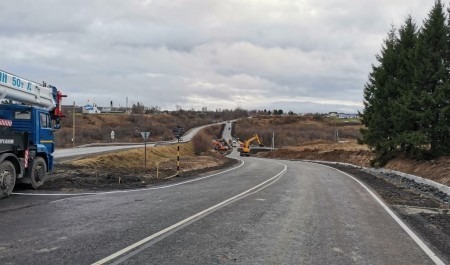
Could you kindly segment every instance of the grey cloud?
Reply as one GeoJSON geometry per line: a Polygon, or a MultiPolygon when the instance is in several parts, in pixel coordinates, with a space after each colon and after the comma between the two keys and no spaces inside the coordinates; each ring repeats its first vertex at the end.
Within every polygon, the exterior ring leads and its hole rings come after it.
{"type": "Polygon", "coordinates": [[[95,99],[99,105],[108,105],[111,100],[125,104],[125,96],[131,101],[173,109],[177,105],[187,107],[229,108],[250,106],[256,108],[269,105],[280,106],[293,98],[300,99],[291,105],[294,111],[309,111],[359,108],[352,103],[362,101],[362,90],[372,63],[392,22],[398,26],[410,11],[420,22],[432,4],[424,0],[370,1],[348,0],[326,1],[268,0],[260,1],[140,0],[120,1],[116,0],[76,1],[43,0],[35,1],[16,0],[0,2],[0,55],[3,69],[37,81],[45,80],[62,88],[69,96],[68,101],[86,102],[95,99]]]}

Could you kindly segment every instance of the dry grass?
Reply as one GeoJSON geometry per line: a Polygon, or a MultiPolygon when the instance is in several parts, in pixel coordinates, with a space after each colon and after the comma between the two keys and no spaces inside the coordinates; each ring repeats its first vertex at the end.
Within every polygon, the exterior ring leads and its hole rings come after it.
{"type": "Polygon", "coordinates": [[[356,140],[352,139],[347,140],[343,140],[339,143],[329,141],[321,140],[313,141],[304,143],[298,146],[292,146],[286,147],[286,149],[296,151],[311,151],[324,152],[328,152],[336,150],[351,151],[368,151],[369,147],[366,145],[362,145],[358,144],[356,140]]]}
{"type": "MultiPolygon", "coordinates": [[[[124,151],[120,151],[82,159],[70,162],[72,165],[82,167],[99,169],[103,168],[114,169],[140,169],[144,168],[144,148],[138,149],[124,151]]],[[[147,147],[147,168],[156,168],[156,165],[175,160],[177,156],[177,145],[170,145],[168,146],[147,147]]],[[[194,155],[193,147],[191,143],[184,144],[180,144],[180,157],[189,157],[194,155]]]]}
{"type": "MultiPolygon", "coordinates": [[[[95,156],[69,162],[72,165],[80,168],[89,169],[96,171],[102,170],[102,169],[134,172],[141,171],[144,169],[144,147],[138,149],[119,151],[95,156]]],[[[180,143],[180,167],[182,171],[201,169],[209,167],[213,167],[224,163],[224,161],[212,153],[207,153],[203,156],[196,156],[193,143],[180,143]]],[[[177,145],[166,145],[168,146],[147,147],[146,157],[147,159],[147,170],[151,171],[157,168],[164,170],[174,169],[176,167],[177,151],[177,145]]],[[[207,143],[211,148],[211,139],[220,133],[221,126],[211,126],[200,131],[203,135],[209,139],[207,143]]]]}
{"type": "Polygon", "coordinates": [[[243,119],[237,122],[234,132],[236,137],[243,139],[247,139],[256,133],[262,138],[263,144],[267,146],[271,145],[272,134],[275,133],[275,147],[293,146],[313,141],[321,140],[330,142],[335,140],[335,135],[336,129],[339,133],[340,140],[355,140],[360,137],[359,131],[362,126],[357,120],[353,121],[345,121],[323,117],[307,116],[258,116],[251,119],[243,119]]]}

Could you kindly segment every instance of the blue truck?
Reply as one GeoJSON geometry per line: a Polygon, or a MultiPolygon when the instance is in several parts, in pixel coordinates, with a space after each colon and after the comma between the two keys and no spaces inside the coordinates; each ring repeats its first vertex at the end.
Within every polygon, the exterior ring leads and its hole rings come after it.
{"type": "Polygon", "coordinates": [[[0,70],[0,194],[0,198],[8,197],[12,192],[16,183],[24,183],[36,190],[44,183],[47,173],[53,169],[53,153],[55,148],[54,131],[60,128],[60,122],[64,115],[61,110],[61,102],[64,95],[55,87],[45,83],[40,84],[0,70]]]}

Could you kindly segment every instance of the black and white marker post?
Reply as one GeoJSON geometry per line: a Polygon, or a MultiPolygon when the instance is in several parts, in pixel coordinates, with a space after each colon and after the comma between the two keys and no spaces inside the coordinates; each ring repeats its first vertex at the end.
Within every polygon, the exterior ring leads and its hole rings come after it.
{"type": "Polygon", "coordinates": [[[182,135],[183,135],[185,131],[183,127],[179,126],[178,126],[174,128],[173,131],[174,136],[177,138],[177,171],[176,176],[179,176],[180,174],[180,139],[182,135]]]}

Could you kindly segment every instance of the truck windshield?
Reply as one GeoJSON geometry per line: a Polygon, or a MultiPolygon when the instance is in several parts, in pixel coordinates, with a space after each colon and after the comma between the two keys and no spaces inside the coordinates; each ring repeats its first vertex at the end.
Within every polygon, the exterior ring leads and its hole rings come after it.
{"type": "Polygon", "coordinates": [[[27,120],[31,119],[31,111],[16,111],[14,114],[14,119],[25,120],[27,120]]]}

